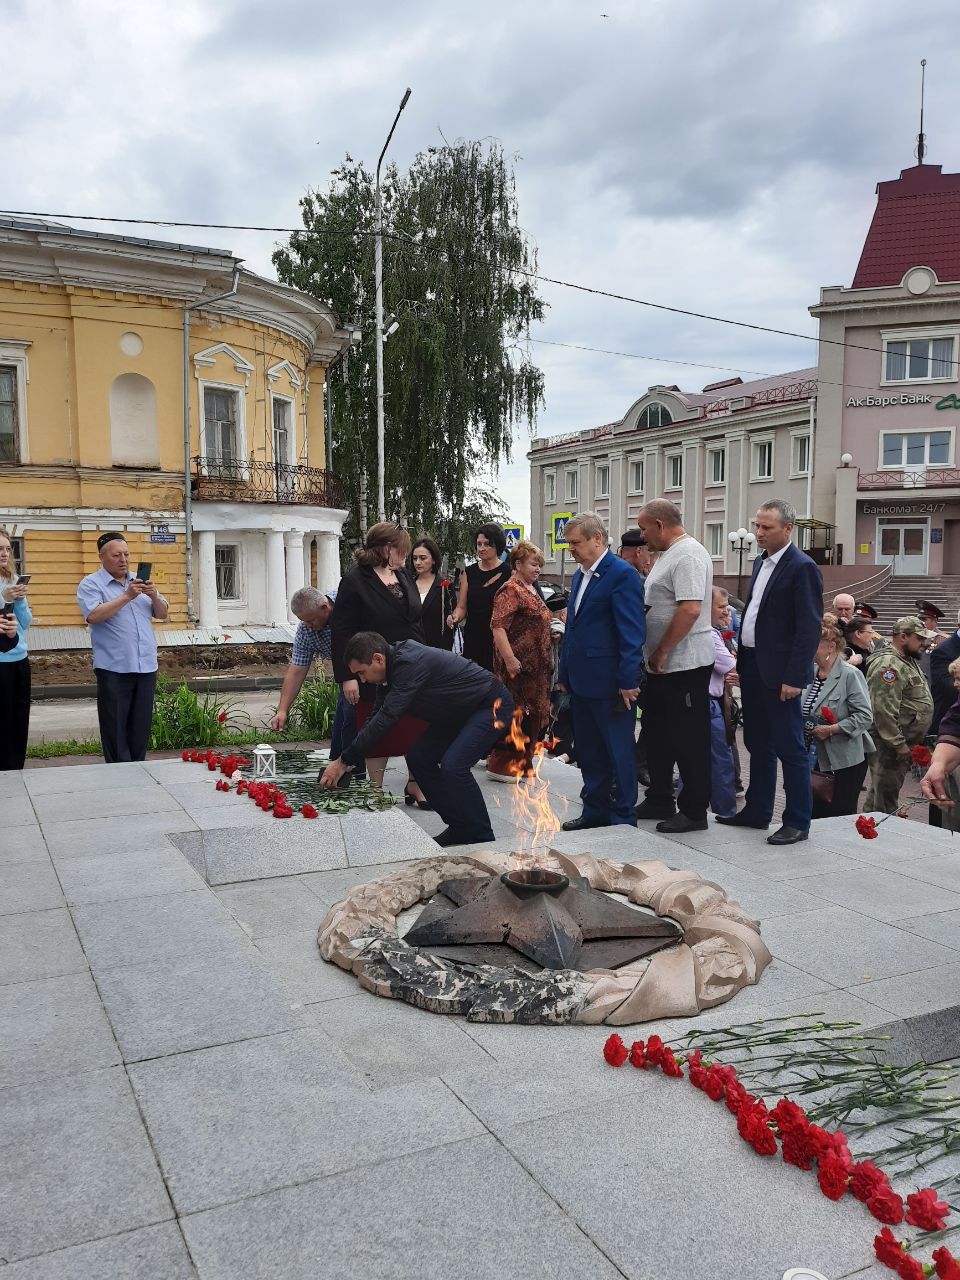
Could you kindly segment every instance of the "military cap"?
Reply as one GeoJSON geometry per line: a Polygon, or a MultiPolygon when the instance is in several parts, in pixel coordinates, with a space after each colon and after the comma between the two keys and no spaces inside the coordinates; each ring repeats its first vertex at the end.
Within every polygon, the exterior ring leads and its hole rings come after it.
{"type": "Polygon", "coordinates": [[[893,626],[893,633],[903,635],[916,635],[925,640],[931,640],[937,638],[937,633],[926,628],[920,618],[913,616],[906,616],[898,619],[893,626]]]}
{"type": "Polygon", "coordinates": [[[647,540],[642,530],[637,527],[629,528],[622,534],[620,542],[620,547],[629,546],[638,546],[643,547],[647,545],[647,540]]]}
{"type": "Polygon", "coordinates": [[[864,602],[856,602],[854,610],[854,615],[876,621],[878,617],[878,612],[875,607],[868,603],[864,602]]]}
{"type": "Polygon", "coordinates": [[[919,616],[931,616],[940,619],[945,616],[944,611],[925,599],[916,599],[915,603],[919,616]]]}
{"type": "Polygon", "coordinates": [[[551,613],[558,613],[568,606],[568,593],[558,591],[545,600],[547,607],[551,613]]]}

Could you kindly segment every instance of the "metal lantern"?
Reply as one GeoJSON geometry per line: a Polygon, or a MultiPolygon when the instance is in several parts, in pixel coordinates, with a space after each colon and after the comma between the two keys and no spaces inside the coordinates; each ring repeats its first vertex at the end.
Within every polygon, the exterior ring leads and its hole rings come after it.
{"type": "Polygon", "coordinates": [[[259,744],[253,749],[255,773],[256,779],[267,778],[276,778],[276,752],[270,744],[259,744]]]}

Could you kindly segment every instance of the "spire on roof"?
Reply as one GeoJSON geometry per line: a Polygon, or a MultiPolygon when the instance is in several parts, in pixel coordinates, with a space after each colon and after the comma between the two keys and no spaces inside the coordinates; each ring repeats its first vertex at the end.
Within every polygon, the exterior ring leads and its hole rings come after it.
{"type": "Polygon", "coordinates": [[[925,57],[921,62],[920,124],[920,130],[918,136],[916,152],[918,163],[922,166],[927,150],[924,129],[925,72],[926,62],[925,57]]]}

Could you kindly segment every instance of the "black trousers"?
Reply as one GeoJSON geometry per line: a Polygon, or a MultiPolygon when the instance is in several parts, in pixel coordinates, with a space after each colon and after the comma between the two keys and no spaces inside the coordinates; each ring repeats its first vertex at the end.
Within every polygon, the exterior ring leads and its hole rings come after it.
{"type": "Polygon", "coordinates": [[[23,770],[25,762],[29,724],[31,689],[31,673],[29,660],[25,658],[17,661],[0,663],[0,766],[0,771],[23,770]]]}
{"type": "Polygon", "coordinates": [[[97,684],[97,707],[103,755],[107,763],[144,760],[149,742],[157,673],[119,673],[95,668],[97,684]]]}
{"type": "Polygon", "coordinates": [[[674,812],[673,783],[674,766],[678,766],[683,784],[676,804],[681,813],[695,821],[705,820],[711,789],[711,746],[709,684],[713,666],[709,665],[691,670],[660,674],[648,673],[644,691],[641,726],[646,745],[650,785],[646,792],[646,799],[651,808],[662,811],[665,818],[674,812]]]}
{"type": "Polygon", "coordinates": [[[831,805],[823,805],[814,798],[812,815],[815,819],[839,816],[847,816],[857,814],[860,791],[866,775],[868,761],[865,759],[857,764],[834,771],[834,797],[831,805]]]}

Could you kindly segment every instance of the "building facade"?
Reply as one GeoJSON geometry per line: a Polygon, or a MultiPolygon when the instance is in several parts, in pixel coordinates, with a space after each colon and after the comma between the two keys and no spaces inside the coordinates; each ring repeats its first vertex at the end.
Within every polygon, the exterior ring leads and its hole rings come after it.
{"type": "Polygon", "coordinates": [[[84,231],[53,223],[0,219],[0,520],[14,536],[23,572],[30,572],[35,627],[82,625],[74,594],[79,579],[97,567],[96,538],[108,528],[126,532],[133,562],[151,562],[154,579],[171,604],[169,629],[287,625],[289,595],[305,582],[334,583],[339,577],[338,539],[346,513],[337,479],[325,469],[324,372],[350,341],[331,309],[310,296],[247,272],[229,252],[84,231]]]}

